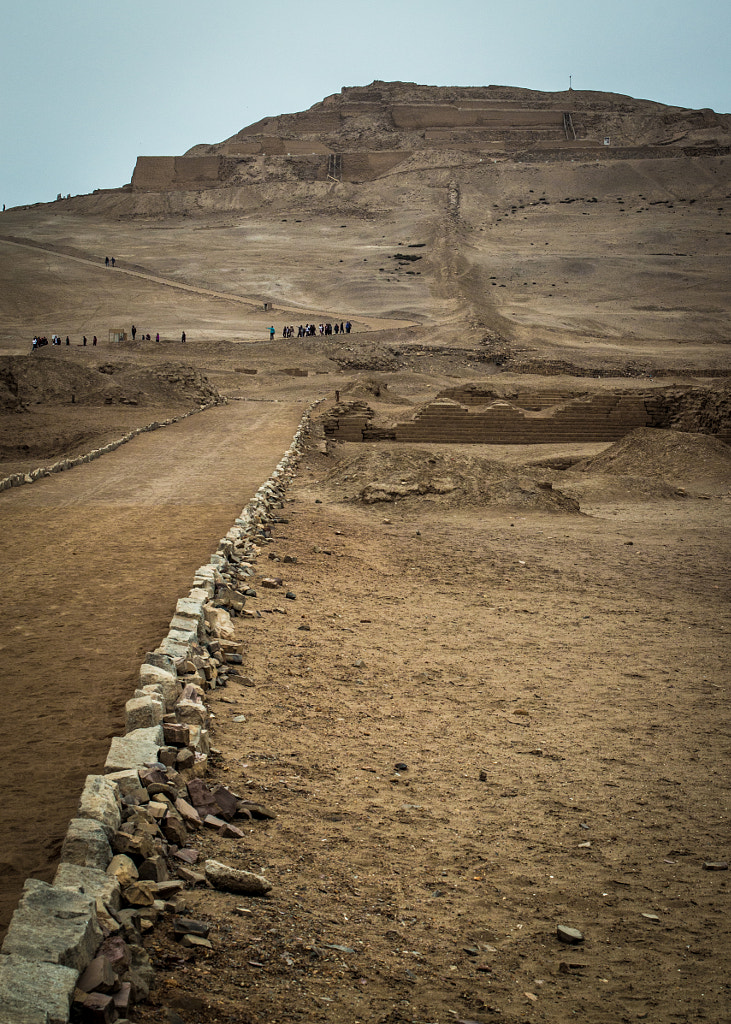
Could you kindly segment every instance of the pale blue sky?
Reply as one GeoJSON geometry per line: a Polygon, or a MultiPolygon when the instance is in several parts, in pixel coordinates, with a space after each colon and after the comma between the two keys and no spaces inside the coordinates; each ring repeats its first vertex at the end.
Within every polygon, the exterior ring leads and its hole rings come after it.
{"type": "Polygon", "coordinates": [[[58,192],[76,194],[129,182],[137,155],[179,154],[198,142],[217,142],[264,116],[301,110],[348,85],[366,85],[375,79],[437,85],[509,85],[548,90],[566,89],[572,74],[574,88],[618,92],[675,105],[731,112],[731,77],[728,54],[731,31],[731,4],[726,0],[597,0],[417,0],[409,4],[392,0],[218,0],[212,4],[191,0],[27,0],[5,4],[0,29],[0,201],[10,205],[53,200],[58,192]]]}

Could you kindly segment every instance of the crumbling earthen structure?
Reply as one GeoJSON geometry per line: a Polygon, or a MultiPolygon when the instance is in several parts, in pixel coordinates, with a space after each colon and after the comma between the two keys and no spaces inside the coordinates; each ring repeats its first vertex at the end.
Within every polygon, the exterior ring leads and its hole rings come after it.
{"type": "Polygon", "coordinates": [[[465,158],[534,160],[573,159],[578,153],[601,155],[601,159],[728,153],[731,139],[729,119],[710,110],[689,110],[621,95],[587,91],[544,92],[500,86],[474,87],[437,87],[376,81],[369,86],[345,88],[303,112],[261,119],[220,144],[197,145],[182,156],[139,156],[132,180],[134,190],[194,189],[244,183],[286,170],[304,180],[341,180],[355,182],[374,180],[416,156],[440,153],[442,162],[460,164],[465,158]]]}
{"type": "Polygon", "coordinates": [[[521,444],[614,442],[639,427],[670,427],[714,434],[724,441],[731,441],[731,419],[727,399],[719,404],[718,392],[702,388],[637,391],[610,391],[579,395],[553,390],[524,390],[508,397],[474,385],[464,385],[442,392],[435,400],[417,409],[410,420],[384,425],[364,401],[349,402],[335,408],[323,423],[325,434],[334,440],[349,441],[388,440],[402,442],[469,444],[521,444]]]}

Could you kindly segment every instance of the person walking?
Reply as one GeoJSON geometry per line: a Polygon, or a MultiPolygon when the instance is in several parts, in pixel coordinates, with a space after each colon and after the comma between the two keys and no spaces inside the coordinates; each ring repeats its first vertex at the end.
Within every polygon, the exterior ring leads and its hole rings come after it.
{"type": "Polygon", "coordinates": [[[135,340],[136,332],[137,330],[135,325],[132,325],[131,330],[132,340],[134,341],[135,340]]]}
{"type": "Polygon", "coordinates": [[[272,324],[269,329],[270,341],[273,341],[275,336],[275,328],[272,324]]]}
{"type": "Polygon", "coordinates": [[[95,347],[97,344],[97,336],[93,336],[92,346],[95,347]]]}
{"type": "Polygon", "coordinates": [[[112,257],[111,260],[111,265],[113,269],[114,267],[116,262],[114,257],[112,257]]]}
{"type": "Polygon", "coordinates": [[[187,333],[183,332],[181,338],[181,343],[185,343],[186,341],[186,334],[187,333]]]}
{"type": "Polygon", "coordinates": [[[156,334],[156,342],[159,343],[160,341],[160,336],[159,332],[157,333],[156,334]]]}
{"type": "Polygon", "coordinates": [[[105,266],[108,267],[110,262],[108,255],[106,258],[105,256],[105,266]]]}

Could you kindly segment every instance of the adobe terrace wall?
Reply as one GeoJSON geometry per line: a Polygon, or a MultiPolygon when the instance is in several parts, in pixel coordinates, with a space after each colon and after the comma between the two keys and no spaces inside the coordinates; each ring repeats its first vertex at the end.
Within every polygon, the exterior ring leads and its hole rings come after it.
{"type": "Polygon", "coordinates": [[[404,150],[386,150],[382,151],[350,152],[342,155],[342,179],[349,182],[370,181],[389,171],[410,156],[412,152],[404,150]]]}
{"type": "Polygon", "coordinates": [[[467,444],[521,444],[614,441],[640,426],[652,425],[647,403],[649,396],[606,393],[588,397],[573,398],[559,392],[538,392],[525,392],[511,401],[470,395],[466,392],[460,397],[474,404],[470,407],[450,398],[441,398],[420,409],[411,421],[400,423],[388,428],[370,428],[370,415],[359,410],[331,417],[324,425],[326,435],[336,440],[353,441],[381,438],[404,442],[421,442],[467,444]]]}
{"type": "Polygon", "coordinates": [[[410,104],[392,106],[392,114],[394,125],[398,128],[409,130],[436,128],[459,128],[477,127],[505,129],[522,128],[563,127],[563,111],[548,109],[524,109],[515,108],[503,109],[499,107],[468,105],[410,104]]]}
{"type": "Polygon", "coordinates": [[[225,157],[218,155],[204,156],[138,156],[132,178],[132,188],[144,190],[155,190],[165,188],[187,188],[195,186],[212,186],[222,180],[227,163],[225,157]]]}
{"type": "Polygon", "coordinates": [[[408,442],[479,444],[520,444],[615,441],[636,428],[644,426],[710,434],[731,445],[731,393],[728,389],[698,386],[655,389],[644,392],[604,392],[590,396],[572,394],[556,389],[524,389],[503,399],[490,389],[474,385],[463,385],[443,391],[435,401],[417,411],[410,421],[389,425],[374,424],[374,412],[364,403],[351,403],[333,411],[323,423],[326,435],[336,440],[351,441],[390,440],[408,442]]]}
{"type": "MultiPolygon", "coordinates": [[[[181,882],[147,882],[149,891],[159,893],[158,905],[121,910],[123,897],[118,877],[106,871],[112,860],[112,844],[121,837],[130,843],[140,837],[120,831],[124,798],[128,810],[171,788],[163,784],[143,783],[166,750],[181,765],[181,751],[193,780],[204,772],[210,747],[207,709],[196,693],[200,686],[212,687],[228,662],[237,663],[236,644],[221,639],[226,605],[236,607],[237,596],[230,583],[253,574],[257,540],[268,535],[297,466],[309,423],[311,406],[305,413],[289,447],[272,474],[238,516],[208,564],[197,569],[189,595],[178,601],[168,634],[140,668],[139,687],[126,705],[127,732],[113,739],[103,775],[88,775],[80,801],[78,817],[70,822],[53,885],[29,878],[0,952],[0,1021],[4,1024],[67,1024],[79,982],[89,994],[82,1010],[85,1020],[108,1020],[125,1017],[133,1001],[145,998],[154,972],[144,948],[121,937],[135,931],[139,917],[147,912],[153,922],[163,905],[161,900],[181,889],[181,882]]],[[[184,814],[197,813],[182,800],[184,814]]]]}
{"type": "MultiPolygon", "coordinates": [[[[724,156],[731,151],[728,145],[711,144],[691,147],[643,146],[606,146],[596,139],[565,140],[561,125],[541,129],[528,127],[490,130],[473,126],[460,129],[439,128],[423,132],[425,141],[441,149],[498,155],[510,153],[514,161],[543,163],[574,160],[581,157],[594,160],[665,159],[692,156],[724,156]]],[[[303,180],[326,180],[328,172],[328,156],[332,151],[327,145],[314,141],[252,139],[230,144],[223,155],[180,157],[138,157],[132,180],[132,188],[139,191],[156,191],[213,188],[232,180],[241,164],[259,155],[272,161],[271,169],[281,168],[281,161],[303,180]]],[[[352,151],[339,154],[342,161],[342,180],[356,183],[375,180],[411,156],[413,150],[390,150],[352,151]]]]}
{"type": "MultiPolygon", "coordinates": [[[[133,189],[144,191],[214,187],[226,181],[239,163],[256,156],[270,157],[276,166],[283,160],[312,180],[326,180],[328,172],[328,157],[332,150],[317,141],[301,141],[267,137],[228,144],[225,156],[169,157],[138,157],[132,180],[133,189]]],[[[370,181],[387,172],[412,154],[406,150],[384,150],[342,153],[342,180],[354,182],[370,181]]]]}
{"type": "Polygon", "coordinates": [[[304,140],[281,138],[274,136],[260,136],[246,141],[226,144],[224,151],[225,155],[230,157],[260,155],[270,156],[293,155],[308,155],[319,154],[327,156],[332,152],[331,148],[315,140],[304,140]]]}
{"type": "Polygon", "coordinates": [[[643,398],[608,395],[600,395],[536,411],[526,411],[506,401],[497,401],[485,409],[474,411],[450,401],[434,402],[419,412],[413,422],[396,425],[395,436],[396,441],[427,441],[445,443],[529,444],[574,441],[596,442],[617,440],[638,427],[648,425],[649,417],[643,398]]]}

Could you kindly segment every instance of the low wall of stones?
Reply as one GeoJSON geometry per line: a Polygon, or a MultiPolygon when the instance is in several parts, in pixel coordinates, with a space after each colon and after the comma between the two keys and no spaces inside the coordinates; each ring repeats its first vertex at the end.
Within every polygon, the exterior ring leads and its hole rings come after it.
{"type": "MultiPolygon", "coordinates": [[[[211,791],[203,781],[210,747],[205,691],[225,682],[232,665],[241,664],[243,645],[234,642],[231,615],[256,615],[245,609],[245,593],[258,550],[256,542],[268,538],[297,465],[309,425],[308,408],[289,447],[272,474],[240,514],[208,562],[196,571],[190,593],[178,600],[168,633],[141,666],[138,687],[126,706],[126,733],[112,739],[103,774],[87,776],[76,817],[70,822],[53,884],[28,878],[0,952],[0,1021],[4,1024],[67,1024],[72,1012],[79,1022],[123,1020],[132,1005],[147,996],[154,972],[140,939],[161,913],[176,911],[175,900],[188,882],[205,881],[259,896],[271,887],[265,878],[208,861],[203,875],[194,873],[185,855],[186,828],[212,824],[238,833],[232,818],[257,816],[223,786],[211,791]],[[168,869],[176,855],[174,875],[168,869]]],[[[198,934],[185,935],[189,945],[208,942],[198,934]]]]}
{"type": "Polygon", "coordinates": [[[142,427],[137,428],[99,448],[82,455],[63,459],[47,467],[37,468],[27,473],[19,473],[13,474],[0,480],[0,491],[30,483],[49,476],[95,460],[117,449],[141,434],[153,431],[183,420],[190,416],[213,407],[220,403],[212,402],[200,406],[178,416],[161,421],[155,421],[142,427]]]}

